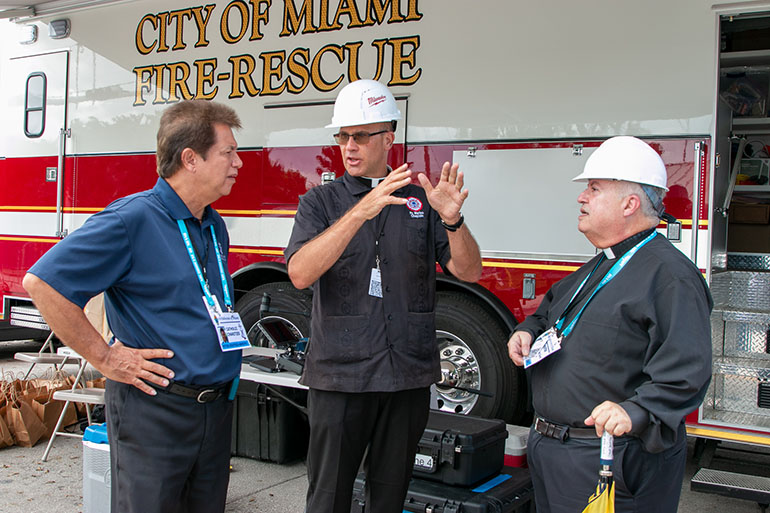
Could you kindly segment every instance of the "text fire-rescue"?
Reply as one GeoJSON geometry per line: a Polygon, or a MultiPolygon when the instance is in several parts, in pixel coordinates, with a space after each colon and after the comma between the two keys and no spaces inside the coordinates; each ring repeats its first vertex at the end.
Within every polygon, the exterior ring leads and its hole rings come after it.
{"type": "MultiPolygon", "coordinates": [[[[362,41],[327,44],[315,50],[307,47],[262,52],[256,57],[248,53],[228,56],[226,65],[221,67],[218,58],[197,59],[191,63],[183,61],[138,66],[133,69],[136,79],[134,106],[147,104],[146,93],[154,92],[153,104],[171,103],[184,99],[213,99],[218,95],[220,81],[229,84],[229,98],[279,95],[284,93],[299,94],[311,84],[317,91],[333,91],[347,76],[348,82],[362,78],[380,80],[387,67],[390,74],[388,85],[411,85],[419,80],[422,70],[417,65],[417,54],[420,44],[420,35],[372,39],[365,62],[377,62],[371,76],[361,77],[362,41]],[[263,71],[258,86],[254,76],[259,57],[263,71]]],[[[329,0],[303,0],[299,9],[293,0],[282,0],[282,24],[279,38],[379,25],[420,21],[423,17],[418,8],[418,0],[407,0],[402,11],[402,0],[358,0],[365,8],[361,12],[355,0],[339,0],[332,18],[329,0]]],[[[135,35],[136,50],[142,55],[183,50],[194,40],[194,48],[209,46],[207,29],[218,8],[215,4],[145,15],[138,23],[135,35]],[[194,34],[191,39],[185,39],[185,28],[188,36],[194,34]]],[[[263,30],[270,22],[272,0],[234,0],[223,8],[219,17],[219,37],[227,44],[239,43],[248,35],[248,41],[258,41],[264,37],[263,30]]]]}

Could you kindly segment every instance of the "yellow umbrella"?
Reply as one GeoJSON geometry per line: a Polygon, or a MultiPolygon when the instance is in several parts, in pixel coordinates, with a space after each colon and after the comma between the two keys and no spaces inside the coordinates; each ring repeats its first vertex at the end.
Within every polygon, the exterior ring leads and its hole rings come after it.
{"type": "Polygon", "coordinates": [[[615,513],[614,502],[615,497],[614,482],[612,478],[613,446],[613,437],[605,430],[602,436],[602,442],[600,459],[602,467],[599,473],[599,481],[595,491],[588,500],[588,504],[582,513],[615,513]]]}

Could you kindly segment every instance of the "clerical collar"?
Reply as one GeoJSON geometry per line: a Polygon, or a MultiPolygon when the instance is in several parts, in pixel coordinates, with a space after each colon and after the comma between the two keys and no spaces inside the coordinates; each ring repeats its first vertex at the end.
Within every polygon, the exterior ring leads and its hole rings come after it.
{"type": "Polygon", "coordinates": [[[376,178],[364,177],[353,177],[360,183],[366,187],[372,189],[378,186],[386,177],[393,169],[388,165],[386,169],[387,171],[385,177],[376,178]]]}
{"type": "Polygon", "coordinates": [[[386,178],[384,177],[379,178],[359,177],[355,177],[358,181],[364,185],[369,188],[375,188],[378,184],[386,178]]]}
{"type": "Polygon", "coordinates": [[[655,227],[635,234],[617,244],[602,250],[608,260],[614,259],[620,257],[655,230],[655,227]]]}

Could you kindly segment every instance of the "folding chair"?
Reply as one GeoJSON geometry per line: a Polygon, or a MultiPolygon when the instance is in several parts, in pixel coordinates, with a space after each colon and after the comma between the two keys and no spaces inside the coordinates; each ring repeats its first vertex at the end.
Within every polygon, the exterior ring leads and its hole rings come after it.
{"type": "Polygon", "coordinates": [[[53,349],[53,340],[54,334],[52,330],[40,350],[36,353],[30,352],[18,352],[14,354],[14,359],[21,361],[27,362],[31,364],[24,377],[25,381],[29,377],[34,367],[39,364],[53,364],[57,370],[66,363],[76,363],[76,359],[66,355],[55,353],[53,349]]]}
{"type": "Polygon", "coordinates": [[[101,388],[86,387],[84,375],[85,370],[88,363],[84,358],[68,347],[63,347],[58,349],[57,353],[72,359],[77,359],[79,367],[72,386],[69,390],[63,390],[55,391],[52,396],[54,400],[66,401],[46,448],[42,458],[43,462],[47,461],[48,456],[52,447],[54,441],[57,436],[65,436],[77,438],[82,438],[81,434],[67,432],[62,430],[62,425],[67,409],[71,403],[84,403],[89,426],[92,422],[90,405],[104,404],[104,396],[105,390],[101,388]]]}

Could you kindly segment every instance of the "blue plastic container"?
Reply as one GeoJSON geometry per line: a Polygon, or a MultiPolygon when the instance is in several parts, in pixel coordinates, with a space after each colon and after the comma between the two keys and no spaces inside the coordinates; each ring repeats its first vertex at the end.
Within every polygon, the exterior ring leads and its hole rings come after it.
{"type": "Polygon", "coordinates": [[[110,513],[110,494],[111,482],[109,448],[106,424],[92,424],[85,429],[83,439],[83,513],[110,513]]]}
{"type": "Polygon", "coordinates": [[[99,443],[108,444],[108,439],[106,423],[99,424],[93,424],[88,426],[85,430],[83,438],[83,441],[87,441],[95,443],[99,443]]]}

